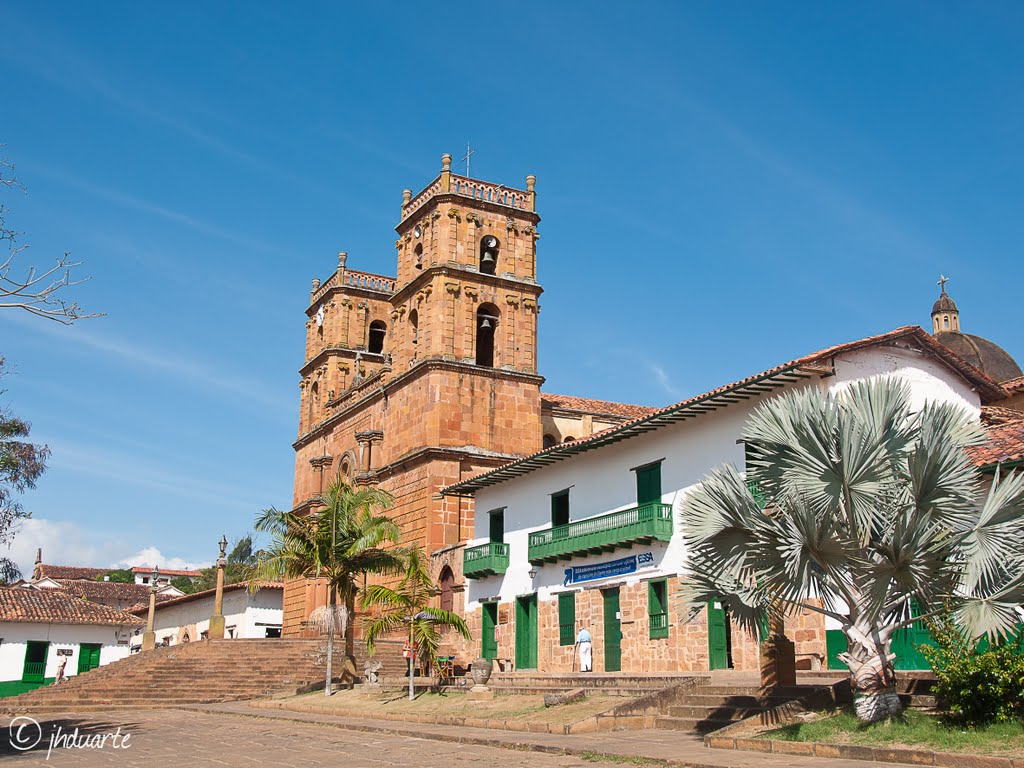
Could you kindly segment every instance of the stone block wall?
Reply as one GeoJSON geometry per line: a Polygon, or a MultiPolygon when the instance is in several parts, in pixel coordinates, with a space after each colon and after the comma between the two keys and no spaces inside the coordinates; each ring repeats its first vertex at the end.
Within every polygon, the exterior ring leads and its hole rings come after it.
{"type": "MultiPolygon", "coordinates": [[[[653,639],[649,636],[647,581],[619,586],[621,642],[621,672],[641,674],[666,673],[700,673],[709,671],[709,655],[706,613],[702,613],[689,622],[673,607],[675,601],[670,599],[668,637],[653,639]]],[[[538,671],[546,673],[566,673],[579,669],[573,645],[563,646],[559,643],[558,604],[557,599],[539,602],[538,633],[538,671]]],[[[593,638],[594,671],[605,671],[605,649],[602,589],[585,588],[576,592],[576,628],[587,626],[593,638]]],[[[824,654],[825,644],[824,624],[817,613],[803,611],[787,620],[787,635],[797,644],[797,654],[824,654]]],[[[731,627],[733,670],[755,672],[759,669],[758,641],[733,623],[731,627]]],[[[515,660],[515,603],[501,603],[499,607],[499,623],[497,628],[498,658],[515,660]]],[[[465,616],[473,638],[470,642],[452,641],[446,647],[462,663],[470,663],[481,651],[482,610],[478,608],[465,616]]],[[[668,579],[669,598],[679,590],[679,579],[668,579]]],[[[456,594],[456,610],[464,610],[463,593],[456,594]]],[[[461,584],[461,548],[458,548],[458,580],[461,584]]]]}

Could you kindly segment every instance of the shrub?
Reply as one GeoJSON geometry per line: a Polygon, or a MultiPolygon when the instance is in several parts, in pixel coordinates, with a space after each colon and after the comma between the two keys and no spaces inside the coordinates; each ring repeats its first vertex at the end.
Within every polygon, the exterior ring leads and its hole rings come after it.
{"type": "Polygon", "coordinates": [[[1018,630],[1017,635],[996,646],[991,646],[983,639],[980,644],[970,640],[948,619],[932,623],[931,631],[937,645],[920,645],[920,650],[933,668],[937,681],[934,690],[935,695],[946,702],[949,714],[955,720],[965,725],[979,725],[991,722],[1005,722],[1024,718],[1024,631],[1018,630]]]}

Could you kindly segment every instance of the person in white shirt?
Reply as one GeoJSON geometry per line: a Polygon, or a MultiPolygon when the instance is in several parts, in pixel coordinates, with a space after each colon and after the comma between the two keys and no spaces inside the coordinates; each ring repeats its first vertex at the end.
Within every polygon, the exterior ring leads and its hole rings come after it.
{"type": "Polygon", "coordinates": [[[592,638],[590,633],[585,627],[581,625],[576,641],[579,649],[580,669],[581,672],[592,672],[592,638]]]}

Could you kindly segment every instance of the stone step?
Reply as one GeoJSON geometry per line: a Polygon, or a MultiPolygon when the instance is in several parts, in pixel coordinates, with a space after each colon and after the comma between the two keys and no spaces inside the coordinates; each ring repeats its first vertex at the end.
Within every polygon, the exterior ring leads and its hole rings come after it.
{"type": "Polygon", "coordinates": [[[685,718],[680,718],[665,716],[655,718],[655,728],[696,733],[706,733],[717,730],[730,724],[734,721],[728,720],[685,718]]]}
{"type": "Polygon", "coordinates": [[[709,707],[685,705],[669,707],[668,715],[674,718],[691,719],[739,720],[757,715],[766,710],[760,707],[709,707]]]}
{"type": "Polygon", "coordinates": [[[730,696],[725,696],[717,694],[707,694],[701,693],[687,693],[679,698],[680,703],[691,706],[699,706],[707,708],[722,707],[770,708],[786,702],[792,700],[790,697],[774,697],[762,698],[757,696],[745,694],[730,696]]]}
{"type": "MultiPolygon", "coordinates": [[[[495,686],[488,683],[488,687],[497,695],[519,695],[564,694],[579,688],[574,688],[554,686],[495,686]]],[[[633,698],[649,694],[660,689],[634,688],[593,688],[587,689],[588,693],[619,697],[633,698]]]]}

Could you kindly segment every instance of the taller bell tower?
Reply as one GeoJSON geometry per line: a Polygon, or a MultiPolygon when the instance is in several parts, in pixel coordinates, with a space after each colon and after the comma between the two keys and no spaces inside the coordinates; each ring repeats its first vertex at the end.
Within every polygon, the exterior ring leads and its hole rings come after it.
{"type": "Polygon", "coordinates": [[[396,246],[398,253],[397,289],[392,299],[399,364],[405,370],[424,360],[440,360],[507,372],[537,374],[537,310],[541,289],[536,280],[537,223],[535,177],[527,175],[525,191],[462,176],[451,172],[451,155],[444,154],[440,175],[414,197],[411,190],[404,190],[396,246]]]}

